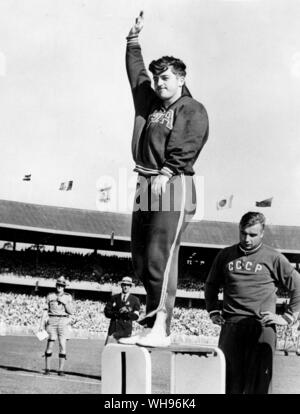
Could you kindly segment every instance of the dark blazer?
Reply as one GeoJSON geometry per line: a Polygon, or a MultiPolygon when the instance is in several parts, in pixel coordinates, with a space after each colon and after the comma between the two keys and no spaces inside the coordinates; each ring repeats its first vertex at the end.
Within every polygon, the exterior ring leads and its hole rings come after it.
{"type": "Polygon", "coordinates": [[[123,300],[121,294],[113,295],[109,301],[106,305],[104,311],[105,316],[111,319],[108,331],[108,336],[113,335],[117,339],[123,337],[127,337],[131,336],[132,330],[132,322],[138,319],[139,315],[140,307],[140,303],[139,299],[135,296],[130,293],[125,303],[121,301],[123,300]],[[120,313],[120,309],[126,305],[128,312],[124,313],[120,313]]]}

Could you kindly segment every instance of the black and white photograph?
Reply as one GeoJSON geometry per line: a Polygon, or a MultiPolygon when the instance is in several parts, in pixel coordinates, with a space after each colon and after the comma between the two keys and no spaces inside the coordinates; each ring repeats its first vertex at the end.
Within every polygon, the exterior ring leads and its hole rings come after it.
{"type": "Polygon", "coordinates": [[[291,0],[0,0],[0,351],[0,395],[95,395],[101,397],[99,407],[135,410],[146,408],[201,408],[201,395],[227,395],[300,394],[300,18],[300,1],[291,0]]]}

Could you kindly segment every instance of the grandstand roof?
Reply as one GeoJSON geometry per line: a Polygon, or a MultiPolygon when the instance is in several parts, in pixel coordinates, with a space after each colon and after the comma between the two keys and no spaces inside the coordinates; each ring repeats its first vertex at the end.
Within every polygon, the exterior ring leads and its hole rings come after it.
{"type": "MultiPolygon", "coordinates": [[[[0,200],[0,239],[21,242],[92,248],[107,250],[129,251],[131,218],[129,214],[124,214],[108,212],[33,204],[6,200],[0,200]],[[112,242],[112,231],[114,234],[112,242]]],[[[201,220],[191,222],[184,233],[182,239],[181,246],[192,247],[221,248],[236,243],[238,239],[238,223],[201,220]]],[[[300,253],[300,227],[288,226],[268,225],[265,232],[265,242],[270,245],[283,251],[294,253],[300,253]]]]}
{"type": "Polygon", "coordinates": [[[112,231],[120,236],[129,238],[130,226],[130,215],[105,212],[105,213],[92,210],[89,210],[33,204],[11,201],[0,200],[0,225],[4,224],[14,227],[47,231],[64,233],[100,235],[105,235],[110,237],[112,231]]]}

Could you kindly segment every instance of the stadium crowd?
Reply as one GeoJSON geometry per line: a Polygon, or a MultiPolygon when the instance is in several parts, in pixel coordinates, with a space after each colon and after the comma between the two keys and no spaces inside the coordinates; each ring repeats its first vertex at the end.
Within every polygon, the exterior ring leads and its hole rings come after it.
{"type": "MultiPolygon", "coordinates": [[[[79,281],[96,282],[102,284],[109,283],[115,285],[125,276],[132,276],[135,286],[142,286],[142,283],[134,276],[130,259],[125,257],[111,256],[107,256],[95,253],[84,254],[78,253],[49,251],[25,250],[13,251],[2,249],[0,251],[0,274],[11,274],[21,276],[29,276],[54,279],[58,277],[63,276],[70,281],[79,281]]],[[[180,274],[178,285],[178,289],[182,289],[188,291],[197,291],[204,290],[204,284],[208,270],[201,270],[196,266],[190,266],[186,263],[181,263],[180,274]]],[[[282,298],[287,298],[289,293],[279,287],[278,296],[282,298]]]]}
{"type": "MultiPolygon", "coordinates": [[[[94,282],[116,286],[123,276],[131,275],[136,286],[142,285],[133,275],[131,259],[115,256],[106,256],[95,253],[85,254],[66,252],[27,250],[12,251],[0,249],[0,274],[12,274],[16,276],[26,276],[53,279],[63,275],[70,281],[77,281],[94,282]]],[[[11,326],[36,327],[46,300],[36,295],[32,296],[10,293],[0,293],[0,318],[5,319],[6,324],[11,326]]],[[[199,335],[217,337],[219,333],[219,327],[212,324],[205,310],[191,308],[175,307],[172,323],[172,332],[176,334],[191,335],[199,335]]],[[[72,326],[74,330],[86,330],[92,333],[107,332],[109,322],[103,315],[104,303],[88,300],[76,300],[76,312],[72,319],[72,326]]],[[[188,291],[199,291],[204,289],[205,272],[197,276],[197,271],[186,264],[181,265],[181,279],[179,279],[178,288],[188,291]]],[[[283,340],[286,328],[278,327],[278,339],[283,340]]],[[[284,297],[288,296],[284,290],[279,290],[279,296],[284,297]]],[[[134,330],[138,331],[140,328],[138,324],[134,322],[134,330]]]]}
{"type": "MultiPolygon", "coordinates": [[[[8,326],[26,327],[34,329],[38,326],[46,301],[44,296],[20,294],[10,292],[0,292],[0,319],[8,326]]],[[[206,310],[193,308],[175,307],[171,328],[171,332],[175,335],[213,337],[217,338],[219,334],[220,330],[219,326],[213,325],[206,310]]],[[[104,315],[103,311],[105,304],[104,302],[88,300],[81,300],[75,299],[75,312],[71,319],[71,326],[74,331],[79,330],[87,331],[92,334],[107,333],[109,321],[104,315]]],[[[286,328],[278,326],[277,335],[279,341],[283,341],[285,336],[286,328]]],[[[134,332],[140,331],[140,326],[134,321],[134,332]]],[[[145,307],[142,306],[142,312],[145,307]]]]}
{"type": "MultiPolygon", "coordinates": [[[[45,298],[35,295],[18,294],[10,292],[0,292],[0,314],[2,319],[9,326],[18,326],[35,328],[38,324],[46,303],[45,298]]],[[[205,310],[189,308],[189,309],[176,307],[174,314],[172,332],[189,335],[218,336],[219,328],[212,324],[205,310]]],[[[74,330],[79,329],[86,330],[97,333],[106,333],[108,328],[109,320],[105,317],[103,312],[105,303],[103,302],[88,300],[75,300],[75,313],[71,318],[71,325],[74,330]]],[[[139,325],[135,323],[135,330],[139,331],[139,325]]]]}
{"type": "MultiPolygon", "coordinates": [[[[134,277],[132,267],[131,260],[127,258],[115,256],[107,256],[94,253],[89,254],[85,254],[65,252],[45,251],[29,250],[12,251],[0,249],[0,274],[11,274],[21,276],[28,276],[46,278],[56,278],[63,276],[70,281],[86,281],[91,282],[116,284],[125,276],[131,276],[136,286],[142,286],[142,283],[134,277]]],[[[198,291],[203,289],[204,284],[199,277],[196,280],[196,274],[193,279],[184,267],[182,274],[185,276],[179,281],[178,288],[191,291],[198,291]]]]}

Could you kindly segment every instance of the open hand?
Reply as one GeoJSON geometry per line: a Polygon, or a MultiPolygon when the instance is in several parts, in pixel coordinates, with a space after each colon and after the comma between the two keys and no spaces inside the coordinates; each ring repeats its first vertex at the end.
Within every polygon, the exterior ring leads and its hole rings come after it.
{"type": "Polygon", "coordinates": [[[136,17],[135,23],[131,29],[129,33],[129,37],[131,35],[137,35],[142,30],[144,23],[143,11],[142,10],[137,18],[136,17]]]}
{"type": "Polygon", "coordinates": [[[272,325],[273,324],[280,325],[284,326],[289,324],[288,323],[281,315],[273,313],[269,311],[264,311],[266,312],[261,312],[262,317],[261,321],[264,326],[272,325]]]}
{"type": "Polygon", "coordinates": [[[210,318],[213,324],[219,325],[220,326],[224,324],[225,322],[224,318],[219,314],[217,313],[215,314],[213,314],[210,318]]]}
{"type": "Polygon", "coordinates": [[[62,295],[62,297],[58,296],[57,300],[58,302],[63,304],[66,305],[67,301],[66,300],[62,295]]]}
{"type": "Polygon", "coordinates": [[[162,193],[165,193],[166,189],[166,185],[169,180],[170,179],[166,176],[161,174],[159,175],[157,175],[154,179],[151,188],[152,192],[157,196],[158,196],[162,193]]]}

